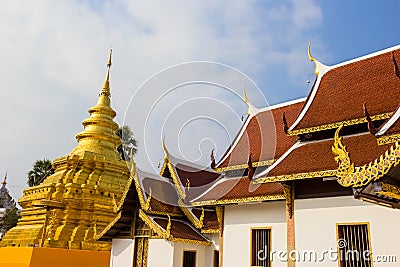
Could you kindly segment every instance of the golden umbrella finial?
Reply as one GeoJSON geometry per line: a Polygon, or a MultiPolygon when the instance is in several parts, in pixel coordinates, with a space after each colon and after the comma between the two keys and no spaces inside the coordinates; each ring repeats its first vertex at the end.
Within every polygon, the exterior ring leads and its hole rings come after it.
{"type": "Polygon", "coordinates": [[[112,49],[111,47],[109,57],[107,65],[108,68],[110,68],[112,64],[112,49]]]}
{"type": "Polygon", "coordinates": [[[110,93],[109,78],[110,70],[112,63],[112,49],[110,49],[110,52],[107,64],[107,72],[106,79],[103,86],[102,90],[101,95],[104,95],[110,97],[110,93]]]}

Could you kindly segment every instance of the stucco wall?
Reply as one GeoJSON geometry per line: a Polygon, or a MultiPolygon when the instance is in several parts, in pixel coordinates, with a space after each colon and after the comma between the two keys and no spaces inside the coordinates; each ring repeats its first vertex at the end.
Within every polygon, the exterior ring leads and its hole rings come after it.
{"type": "MultiPolygon", "coordinates": [[[[286,226],[285,203],[283,200],[263,203],[238,205],[230,205],[225,207],[224,230],[224,249],[223,254],[224,259],[223,264],[224,267],[239,266],[250,266],[250,246],[251,238],[250,236],[252,227],[272,227],[272,249],[277,250],[286,250],[286,226]]],[[[273,266],[276,267],[286,266],[286,263],[282,262],[273,262],[273,266]]]]}
{"type": "Polygon", "coordinates": [[[134,246],[134,240],[132,239],[113,239],[112,241],[112,245],[110,261],[110,267],[129,267],[133,266],[134,246]]]}
{"type": "Polygon", "coordinates": [[[163,239],[150,239],[149,241],[148,260],[148,267],[158,267],[162,266],[169,267],[173,267],[174,245],[172,242],[167,241],[163,239]]]}
{"type": "MultiPolygon", "coordinates": [[[[400,211],[368,203],[355,199],[351,196],[346,197],[338,197],[300,200],[296,200],[295,204],[296,208],[295,214],[296,218],[296,247],[299,254],[306,250],[315,250],[319,256],[323,250],[337,249],[336,223],[366,222],[370,222],[370,232],[372,251],[375,256],[380,255],[397,255],[397,261],[400,261],[400,250],[396,243],[400,238],[400,231],[396,230],[400,224],[400,211]]],[[[299,263],[298,266],[328,266],[337,267],[338,263],[328,258],[322,262],[314,262],[307,261],[299,263]]],[[[396,266],[396,263],[381,263],[375,262],[373,267],[386,266],[396,266]]]]}

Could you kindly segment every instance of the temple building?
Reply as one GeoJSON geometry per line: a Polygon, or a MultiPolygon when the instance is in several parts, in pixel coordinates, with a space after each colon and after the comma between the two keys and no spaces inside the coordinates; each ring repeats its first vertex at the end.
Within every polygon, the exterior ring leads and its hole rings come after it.
{"type": "MultiPolygon", "coordinates": [[[[84,130],[76,136],[78,144],[68,155],[53,161],[54,173],[38,186],[27,188],[19,202],[23,209],[17,226],[6,234],[0,244],[0,266],[14,266],[10,255],[25,248],[50,249],[62,254],[76,253],[79,262],[64,266],[206,267],[229,266],[380,266],[379,262],[393,263],[400,258],[400,253],[395,244],[387,241],[400,239],[400,233],[394,230],[400,222],[399,210],[400,204],[400,72],[397,63],[400,59],[400,46],[396,46],[331,66],[325,65],[314,58],[308,49],[309,59],[315,63],[316,78],[309,96],[268,107],[255,108],[244,91],[244,100],[248,105],[248,115],[238,133],[218,162],[212,152],[210,166],[201,166],[173,157],[163,141],[164,161],[159,174],[141,171],[130,154],[128,161],[123,160],[117,150],[121,140],[114,134],[118,126],[112,119],[117,115],[110,105],[110,91],[109,78],[111,63],[111,52],[105,82],[95,106],[89,109],[90,117],[83,121],[84,130]]],[[[49,257],[41,266],[53,266],[49,257]]]]}
{"type": "Polygon", "coordinates": [[[6,173],[0,189],[0,239],[4,234],[6,229],[4,229],[3,222],[4,217],[7,212],[15,208],[16,208],[16,204],[14,200],[10,194],[6,186],[7,184],[7,173],[6,173]]]}

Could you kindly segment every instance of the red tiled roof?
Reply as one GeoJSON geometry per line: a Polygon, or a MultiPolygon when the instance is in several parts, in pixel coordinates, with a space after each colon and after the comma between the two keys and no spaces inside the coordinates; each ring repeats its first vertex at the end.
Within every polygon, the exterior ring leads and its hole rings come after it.
{"type": "MultiPolygon", "coordinates": [[[[219,229],[219,225],[217,216],[215,210],[210,210],[206,209],[204,213],[203,225],[202,230],[217,230],[219,229]]],[[[199,219],[201,216],[202,210],[198,208],[193,208],[195,209],[192,209],[193,214],[199,219]]]]}
{"type": "MultiPolygon", "coordinates": [[[[186,222],[176,219],[171,219],[171,225],[170,232],[172,237],[175,238],[203,241],[208,241],[196,230],[192,227],[186,222]]],[[[168,218],[163,218],[155,217],[157,218],[153,218],[154,222],[155,222],[165,230],[167,229],[168,222],[168,218]]]]}
{"type": "MultiPolygon", "coordinates": [[[[368,109],[371,116],[374,115],[393,112],[400,103],[400,78],[395,74],[391,51],[345,64],[341,64],[326,72],[321,78],[318,86],[318,79],[306,102],[305,107],[309,104],[309,108],[302,111],[297,124],[293,125],[290,131],[294,131],[302,129],[360,118],[364,118],[363,107],[363,103],[367,103],[368,109]],[[315,97],[309,97],[316,91],[315,97]]],[[[400,49],[397,48],[393,53],[398,63],[400,61],[400,49]]]]}
{"type": "MultiPolygon", "coordinates": [[[[331,170],[335,170],[339,167],[334,158],[332,151],[333,139],[327,139],[329,140],[306,142],[294,149],[281,161],[276,163],[278,165],[272,167],[267,176],[268,177],[314,172],[331,170]]],[[[351,160],[356,166],[362,166],[376,159],[388,149],[391,145],[386,145],[378,146],[375,136],[368,133],[351,136],[344,136],[342,143],[345,145],[351,160]]]]}
{"type": "Polygon", "coordinates": [[[187,185],[186,184],[188,180],[190,183],[190,187],[198,187],[202,186],[207,185],[218,179],[221,175],[221,174],[210,171],[204,169],[200,169],[179,163],[175,165],[175,167],[178,176],[180,180],[183,185],[187,185]]]}
{"type": "MultiPolygon", "coordinates": [[[[251,160],[255,162],[274,159],[279,157],[295,142],[296,137],[287,136],[284,131],[284,126],[282,117],[284,112],[288,123],[293,123],[304,103],[304,101],[299,102],[280,107],[269,109],[261,112],[251,118],[246,128],[241,136],[238,135],[239,141],[227,157],[227,158],[218,164],[218,167],[225,167],[234,165],[245,164],[248,162],[249,153],[253,154],[251,160]]],[[[229,153],[230,147],[225,154],[229,153]]]]}
{"type": "Polygon", "coordinates": [[[278,195],[283,194],[283,186],[279,183],[257,184],[252,184],[248,177],[242,177],[240,178],[229,178],[222,182],[217,184],[209,190],[209,191],[199,198],[194,200],[193,203],[199,202],[210,201],[235,200],[242,199],[250,197],[258,197],[278,195]]]}
{"type": "Polygon", "coordinates": [[[142,182],[143,188],[148,198],[151,190],[151,196],[150,205],[151,211],[169,213],[175,214],[184,216],[178,204],[178,197],[174,187],[171,183],[164,181],[145,177],[142,182]]]}

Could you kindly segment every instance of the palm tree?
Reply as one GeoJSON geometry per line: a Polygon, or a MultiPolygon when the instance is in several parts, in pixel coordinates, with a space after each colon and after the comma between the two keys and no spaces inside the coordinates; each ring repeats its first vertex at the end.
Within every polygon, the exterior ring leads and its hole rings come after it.
{"type": "Polygon", "coordinates": [[[129,160],[129,156],[132,151],[132,154],[136,154],[137,150],[137,140],[135,140],[133,133],[129,126],[125,125],[116,130],[116,135],[120,137],[122,143],[121,144],[117,149],[121,156],[123,160],[129,160]]]}
{"type": "Polygon", "coordinates": [[[52,164],[50,160],[46,159],[42,159],[44,160],[37,160],[33,165],[33,169],[28,172],[28,182],[27,182],[30,187],[38,185],[44,181],[47,177],[54,173],[54,169],[52,168],[52,164]]]}

